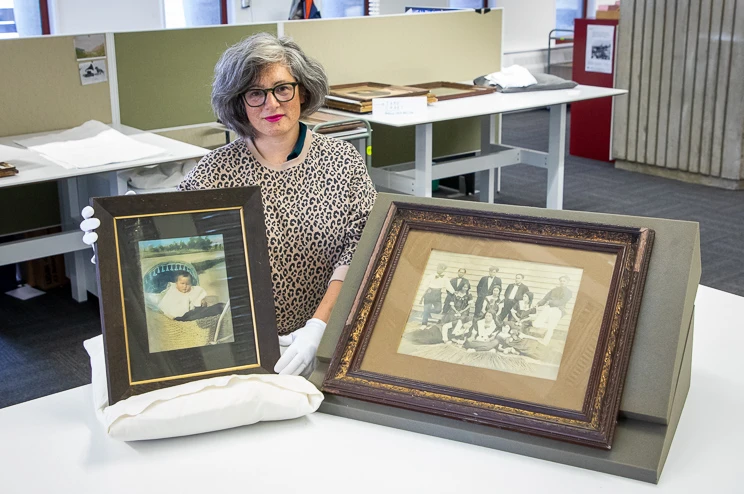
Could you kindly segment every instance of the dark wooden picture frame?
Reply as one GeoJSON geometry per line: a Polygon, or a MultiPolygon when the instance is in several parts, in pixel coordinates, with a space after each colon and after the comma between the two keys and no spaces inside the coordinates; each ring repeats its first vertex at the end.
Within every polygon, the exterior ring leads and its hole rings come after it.
{"type": "Polygon", "coordinates": [[[319,124],[326,124],[322,127],[312,131],[323,134],[329,134],[357,129],[364,130],[365,126],[363,120],[356,120],[350,121],[347,117],[319,110],[308,116],[300,120],[311,128],[319,124]]]}
{"type": "Polygon", "coordinates": [[[495,92],[495,88],[471,85],[459,83],[440,81],[415,84],[413,86],[426,89],[430,91],[436,97],[438,101],[443,101],[482,95],[493,93],[495,92]],[[441,89],[440,88],[457,90],[459,92],[452,94],[437,94],[436,89],[441,89]]]}
{"type": "Polygon", "coordinates": [[[374,82],[360,82],[330,86],[330,96],[343,98],[360,102],[370,102],[373,98],[384,97],[427,96],[428,90],[418,87],[394,85],[374,82]],[[356,94],[359,90],[373,91],[369,94],[356,94]],[[386,93],[388,94],[375,94],[376,92],[386,93]]]}
{"type": "Polygon", "coordinates": [[[92,198],[91,204],[101,222],[96,254],[99,295],[110,405],[134,395],[199,379],[230,374],[272,373],[279,354],[262,200],[258,186],[228,189],[92,198]]]}
{"type": "Polygon", "coordinates": [[[426,96],[428,104],[438,101],[427,89],[417,87],[393,85],[374,82],[361,82],[331,86],[329,94],[325,97],[325,107],[357,113],[368,113],[372,111],[372,99],[377,98],[407,97],[416,96],[426,96]]]}
{"type": "Polygon", "coordinates": [[[356,292],[356,297],[332,358],[322,388],[324,392],[491,426],[607,449],[611,446],[654,237],[653,230],[502,214],[440,206],[414,204],[401,201],[392,202],[369,260],[357,258],[353,261],[369,264],[356,292]],[[563,252],[570,259],[596,258],[601,260],[614,259],[604,270],[605,288],[599,292],[604,304],[597,304],[592,297],[597,285],[587,274],[576,297],[576,319],[597,337],[578,351],[567,344],[558,368],[568,371],[555,382],[570,387],[575,376],[564,379],[570,369],[584,369],[585,386],[577,393],[576,408],[562,408],[520,397],[521,388],[517,387],[515,396],[506,397],[498,392],[479,392],[480,381],[488,381],[489,389],[500,390],[500,383],[512,378],[531,385],[552,385],[550,381],[487,369],[479,369],[407,355],[388,358],[378,348],[399,348],[390,334],[406,335],[399,322],[409,313],[396,306],[403,299],[419,298],[401,290],[412,278],[412,268],[421,278],[423,261],[411,262],[412,245],[423,246],[427,238],[455,251],[463,245],[504,245],[513,252],[563,252]],[[479,372],[479,378],[465,382],[456,380],[467,372],[479,372]],[[596,313],[587,317],[577,308],[581,303],[596,313]],[[391,364],[403,359],[404,365],[391,364]],[[409,268],[417,262],[419,267],[409,268]]]}

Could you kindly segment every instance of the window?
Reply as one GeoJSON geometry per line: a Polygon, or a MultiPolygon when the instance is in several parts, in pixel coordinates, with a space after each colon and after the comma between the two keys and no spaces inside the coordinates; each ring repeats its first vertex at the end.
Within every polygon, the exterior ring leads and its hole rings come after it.
{"type": "Polygon", "coordinates": [[[556,0],[556,29],[574,30],[574,19],[583,17],[583,8],[584,0],[556,0]]]}
{"type": "MultiPolygon", "coordinates": [[[[48,29],[43,34],[42,27],[42,20],[41,5],[38,0],[0,0],[0,39],[14,38],[28,36],[35,36],[48,33],[48,29]]],[[[46,22],[48,27],[48,17],[45,10],[46,22]]]]}
{"type": "Polygon", "coordinates": [[[221,25],[221,4],[220,0],[163,0],[163,4],[165,23],[165,27],[169,29],[174,28],[181,28],[199,26],[221,25]]]}
{"type": "MultiPolygon", "coordinates": [[[[321,2],[317,2],[318,9],[320,7],[322,18],[329,18],[363,16],[364,14],[364,0],[324,0],[321,2]]],[[[372,9],[370,1],[370,12],[372,9]]]]}
{"type": "Polygon", "coordinates": [[[12,5],[12,2],[4,1],[0,1],[0,39],[19,37],[18,36],[12,5]],[[11,7],[7,7],[9,3],[11,7]]]}
{"type": "Polygon", "coordinates": [[[483,0],[449,0],[449,7],[454,8],[469,8],[476,9],[483,8],[483,0]]]}

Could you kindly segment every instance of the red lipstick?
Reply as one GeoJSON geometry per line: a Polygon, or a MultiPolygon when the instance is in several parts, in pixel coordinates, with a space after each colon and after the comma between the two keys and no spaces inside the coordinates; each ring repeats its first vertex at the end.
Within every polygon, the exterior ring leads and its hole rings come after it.
{"type": "Polygon", "coordinates": [[[283,116],[284,115],[277,114],[279,115],[273,115],[265,118],[265,120],[266,120],[272,123],[279,121],[283,116]]]}

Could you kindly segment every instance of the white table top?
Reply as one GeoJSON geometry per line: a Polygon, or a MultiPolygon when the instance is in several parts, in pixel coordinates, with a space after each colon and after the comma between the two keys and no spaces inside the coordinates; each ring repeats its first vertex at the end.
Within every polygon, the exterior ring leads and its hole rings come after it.
{"type": "Polygon", "coordinates": [[[652,492],[741,493],[743,485],[740,462],[744,433],[739,424],[744,404],[744,361],[739,354],[744,345],[741,316],[744,311],[744,298],[702,286],[697,299],[692,384],[659,486],[477,446],[318,413],[291,421],[261,424],[196,436],[144,442],[124,443],[109,439],[95,418],[90,395],[90,385],[0,410],[0,491],[6,494],[48,492],[102,493],[163,492],[185,493],[234,492],[339,492],[368,493],[391,492],[429,493],[506,492],[558,494],[652,492]]]}
{"type": "Polygon", "coordinates": [[[324,108],[324,111],[351,117],[363,118],[369,122],[397,127],[401,127],[478,116],[513,112],[545,107],[554,105],[626,94],[628,90],[580,85],[572,89],[527,92],[519,93],[496,93],[436,102],[427,106],[426,114],[420,115],[380,116],[375,117],[371,114],[361,114],[324,108]]]}
{"type": "MultiPolygon", "coordinates": [[[[0,188],[32,183],[48,181],[99,173],[116,171],[162,163],[203,157],[210,150],[123,125],[111,125],[111,127],[140,142],[156,146],[164,150],[163,154],[138,160],[129,161],[88,168],[68,169],[56,164],[37,153],[32,151],[27,151],[28,159],[11,161],[20,172],[14,176],[0,178],[0,188]]],[[[21,148],[13,141],[20,139],[50,134],[58,131],[14,136],[0,137],[0,145],[21,148]]]]}

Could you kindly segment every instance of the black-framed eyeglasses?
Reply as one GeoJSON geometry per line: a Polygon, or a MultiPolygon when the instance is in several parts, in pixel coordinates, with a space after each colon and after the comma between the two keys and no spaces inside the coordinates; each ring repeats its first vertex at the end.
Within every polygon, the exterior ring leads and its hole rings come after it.
{"type": "Polygon", "coordinates": [[[251,107],[260,107],[265,103],[268,93],[272,93],[275,99],[279,102],[287,102],[292,100],[295,96],[296,88],[299,83],[295,82],[283,83],[277,85],[272,88],[265,89],[259,88],[253,88],[249,89],[244,93],[243,98],[246,104],[251,107]]]}

